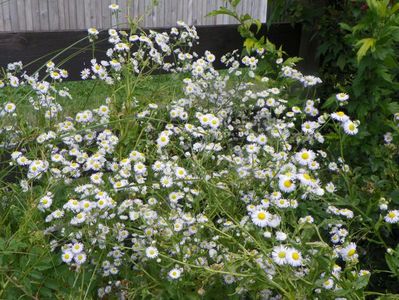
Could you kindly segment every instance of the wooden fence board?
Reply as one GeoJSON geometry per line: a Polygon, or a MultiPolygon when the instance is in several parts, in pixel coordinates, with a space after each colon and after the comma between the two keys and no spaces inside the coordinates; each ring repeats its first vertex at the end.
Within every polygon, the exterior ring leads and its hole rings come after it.
{"type": "MultiPolygon", "coordinates": [[[[118,24],[115,19],[111,21],[111,16],[108,5],[112,3],[118,3],[122,12],[117,18],[122,27],[126,27],[127,17],[127,10],[134,17],[145,14],[146,9],[150,6],[152,0],[0,0],[0,31],[13,32],[70,30],[74,29],[85,30],[89,27],[96,27],[102,30],[118,24]]],[[[163,27],[175,25],[177,20],[182,20],[191,25],[232,24],[236,22],[229,16],[205,17],[210,11],[227,4],[221,0],[159,0],[158,6],[144,18],[143,25],[147,27],[163,27]]],[[[264,22],[266,18],[266,6],[267,0],[242,0],[239,6],[239,11],[250,13],[264,22]]]]}

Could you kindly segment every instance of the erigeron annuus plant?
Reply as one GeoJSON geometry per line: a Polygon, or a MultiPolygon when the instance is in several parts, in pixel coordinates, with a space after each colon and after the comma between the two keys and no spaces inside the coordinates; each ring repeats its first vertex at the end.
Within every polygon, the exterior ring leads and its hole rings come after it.
{"type": "MultiPolygon", "coordinates": [[[[343,158],[335,159],[323,150],[324,134],[337,129],[341,135],[357,134],[359,124],[343,112],[344,108],[332,113],[320,111],[316,105],[321,101],[310,96],[321,79],[302,75],[289,61],[277,60],[278,77],[255,77],[258,60],[256,56],[240,58],[234,53],[222,57],[228,71],[222,72],[213,69],[215,56],[208,52],[202,57],[190,54],[188,48],[197,38],[195,29],[180,23],[184,28],[173,28],[169,34],[152,32],[133,35],[113,29],[109,31],[111,47],[107,52],[109,60],[99,62],[93,59],[91,68],[82,71],[82,79],[104,80],[113,90],[100,108],[80,112],[73,118],[60,121],[55,113],[61,109],[49,92],[56,93],[55,84],[63,73],[50,62],[47,66],[52,83],[24,76],[30,86],[39,90],[37,106],[45,108],[45,115],[51,117],[46,130],[37,136],[36,144],[40,150],[28,152],[22,149],[11,154],[14,164],[26,168],[27,181],[23,181],[24,189],[40,186],[45,190],[37,200],[37,207],[43,214],[52,247],[62,261],[76,271],[89,269],[98,276],[98,293],[101,298],[116,288],[137,297],[149,291],[154,297],[167,292],[173,294],[173,286],[185,291],[194,288],[199,295],[208,295],[221,285],[225,294],[234,293],[266,298],[279,295],[289,299],[311,297],[327,298],[348,296],[348,290],[360,296],[370,273],[358,268],[359,253],[350,231],[351,224],[359,217],[339,201],[345,190],[333,182],[336,178],[351,173],[343,158]],[[184,96],[166,104],[132,102],[135,86],[154,69],[160,67],[169,72],[187,72],[183,84],[184,96]],[[165,56],[176,56],[176,63],[165,62],[165,56]]],[[[349,100],[346,94],[337,94],[335,102],[342,104],[349,100]]],[[[89,34],[92,39],[99,33],[91,28],[89,34]]]]}

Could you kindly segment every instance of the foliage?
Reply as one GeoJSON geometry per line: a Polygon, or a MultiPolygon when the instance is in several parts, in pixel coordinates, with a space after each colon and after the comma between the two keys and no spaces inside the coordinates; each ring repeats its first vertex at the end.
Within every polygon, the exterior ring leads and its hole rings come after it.
{"type": "MultiPolygon", "coordinates": [[[[280,46],[279,48],[267,39],[266,35],[259,36],[262,28],[262,24],[260,20],[254,18],[248,14],[238,15],[237,7],[242,0],[225,0],[229,7],[222,7],[209,13],[208,16],[229,15],[239,22],[238,31],[243,38],[244,38],[243,47],[244,54],[250,54],[257,52],[263,57],[257,69],[258,74],[263,75],[267,69],[270,73],[270,69],[273,68],[275,60],[282,57],[285,53],[280,46]],[[266,51],[266,57],[261,55],[266,51]]],[[[293,62],[297,62],[298,58],[291,58],[293,62]]]]}

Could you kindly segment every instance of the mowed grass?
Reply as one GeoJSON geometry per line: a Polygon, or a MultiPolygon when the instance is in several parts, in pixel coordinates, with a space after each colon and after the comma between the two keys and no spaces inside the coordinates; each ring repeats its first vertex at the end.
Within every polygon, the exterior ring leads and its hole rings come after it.
{"type": "MultiPolygon", "coordinates": [[[[144,76],[130,82],[131,88],[131,99],[126,99],[126,95],[121,92],[126,90],[124,82],[118,83],[121,88],[116,88],[105,83],[99,80],[71,81],[67,81],[55,84],[58,89],[66,87],[71,95],[72,99],[66,98],[58,97],[57,102],[64,108],[61,117],[73,117],[77,112],[88,109],[93,109],[105,104],[106,97],[114,97],[120,103],[127,100],[136,100],[142,103],[167,103],[174,99],[183,96],[182,89],[182,79],[185,75],[177,74],[163,74],[159,75],[144,76]]],[[[17,106],[17,113],[27,121],[32,127],[39,124],[38,116],[43,115],[35,111],[29,102],[29,98],[35,96],[33,91],[29,88],[24,87],[16,89],[0,89],[0,101],[4,103],[7,102],[14,102],[17,106]]]]}
{"type": "Polygon", "coordinates": [[[96,80],[65,82],[64,86],[69,89],[72,99],[63,99],[60,102],[64,109],[64,114],[72,115],[80,111],[87,109],[92,109],[104,104],[107,97],[115,96],[118,100],[136,100],[145,103],[167,103],[176,98],[182,95],[182,87],[181,76],[172,74],[165,75],[154,75],[139,79],[138,82],[131,83],[132,88],[134,88],[132,95],[132,99],[122,99],[127,96],[121,93],[104,83],[96,80]]]}

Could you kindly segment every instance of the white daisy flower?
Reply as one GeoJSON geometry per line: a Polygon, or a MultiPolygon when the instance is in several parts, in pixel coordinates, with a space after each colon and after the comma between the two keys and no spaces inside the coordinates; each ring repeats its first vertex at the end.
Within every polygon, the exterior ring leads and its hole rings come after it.
{"type": "Polygon", "coordinates": [[[358,128],[355,122],[353,122],[348,119],[348,120],[343,123],[342,125],[344,130],[346,134],[351,135],[356,135],[358,132],[358,128]]]}
{"type": "Polygon", "coordinates": [[[176,177],[180,179],[182,179],[186,177],[187,175],[187,173],[185,169],[181,167],[177,167],[179,168],[176,168],[175,173],[176,177]]]}
{"type": "Polygon", "coordinates": [[[345,122],[349,120],[349,118],[344,112],[340,111],[334,113],[332,113],[331,116],[332,119],[342,122],[345,122]]]}
{"type": "Polygon", "coordinates": [[[399,210],[390,210],[385,217],[384,220],[389,223],[398,223],[399,219],[399,210]]]}
{"type": "Polygon", "coordinates": [[[307,165],[314,160],[315,156],[315,154],[312,150],[302,149],[301,151],[295,154],[295,158],[298,163],[302,165],[307,165]]]}
{"type": "Polygon", "coordinates": [[[157,140],[157,143],[159,147],[163,147],[167,145],[168,144],[170,139],[169,140],[169,136],[165,134],[161,134],[157,140]]]}
{"type": "Polygon", "coordinates": [[[9,102],[5,104],[4,107],[4,111],[8,113],[13,113],[15,111],[16,107],[17,106],[13,103],[9,102]]]}
{"type": "Polygon", "coordinates": [[[261,209],[257,209],[259,210],[256,210],[251,214],[252,222],[256,225],[260,227],[266,227],[271,219],[271,214],[265,210],[261,209]]]}
{"type": "Polygon", "coordinates": [[[84,263],[86,261],[87,257],[87,255],[83,252],[80,253],[74,256],[74,260],[76,263],[76,264],[80,265],[84,263]]]}
{"type": "Polygon", "coordinates": [[[118,5],[114,3],[112,4],[111,4],[108,6],[111,11],[114,12],[118,10],[119,9],[119,5],[118,5]]]}
{"type": "Polygon", "coordinates": [[[293,248],[289,248],[287,254],[287,262],[292,266],[297,267],[302,265],[302,257],[301,253],[297,250],[293,248]]]}
{"type": "Polygon", "coordinates": [[[173,269],[169,271],[168,275],[170,279],[175,280],[179,279],[181,277],[181,273],[182,273],[181,269],[175,268],[173,268],[173,269]]]}
{"type": "Polygon", "coordinates": [[[71,249],[74,254],[78,254],[83,251],[84,247],[82,243],[74,243],[71,248],[71,249]]]}
{"type": "Polygon", "coordinates": [[[157,248],[155,247],[149,246],[151,247],[146,248],[146,256],[151,259],[153,259],[157,257],[159,253],[157,248]]]}
{"type": "Polygon", "coordinates": [[[61,257],[63,262],[68,263],[70,263],[74,257],[74,254],[70,251],[67,251],[63,252],[63,253],[61,257]]]}
{"type": "Polygon", "coordinates": [[[340,254],[345,261],[356,261],[358,257],[358,255],[356,251],[356,244],[352,242],[345,247],[340,250],[340,254]]]}
{"type": "Polygon", "coordinates": [[[281,265],[283,265],[287,263],[288,248],[285,246],[281,245],[279,246],[275,246],[273,249],[272,254],[272,258],[276,264],[281,265]]]}
{"type": "Polygon", "coordinates": [[[348,100],[349,99],[349,95],[345,93],[339,93],[337,94],[336,95],[336,99],[340,102],[344,102],[348,100]]]}
{"type": "Polygon", "coordinates": [[[329,290],[333,288],[334,286],[334,282],[332,278],[329,278],[322,283],[323,288],[329,290]]]}
{"type": "Polygon", "coordinates": [[[289,193],[295,190],[296,188],[296,186],[291,178],[286,176],[280,176],[279,181],[279,189],[284,192],[289,193]]]}

